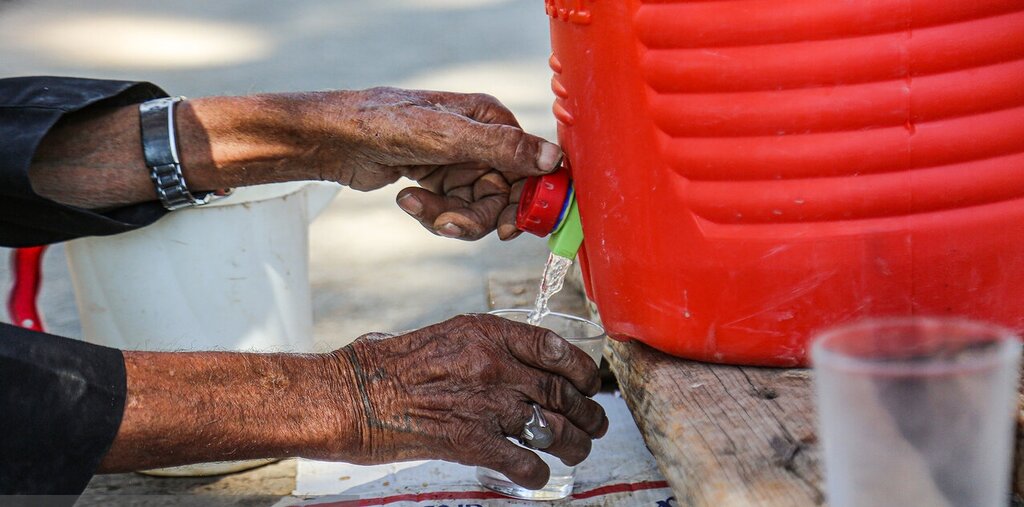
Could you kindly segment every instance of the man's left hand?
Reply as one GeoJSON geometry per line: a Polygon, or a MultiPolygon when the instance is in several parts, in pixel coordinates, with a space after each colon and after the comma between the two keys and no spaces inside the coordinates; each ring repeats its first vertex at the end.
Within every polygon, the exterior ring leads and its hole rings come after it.
{"type": "Polygon", "coordinates": [[[511,239],[520,233],[515,227],[515,210],[522,182],[527,176],[545,174],[557,168],[563,153],[557,146],[523,131],[511,112],[496,99],[490,95],[374,88],[355,92],[326,92],[321,100],[309,101],[324,105],[324,113],[333,115],[337,123],[324,125],[326,129],[338,131],[340,142],[321,147],[330,157],[322,161],[321,178],[339,181],[357,190],[374,190],[406,176],[421,186],[403,189],[397,197],[398,205],[430,231],[443,236],[475,241],[497,228],[500,239],[511,239]]]}

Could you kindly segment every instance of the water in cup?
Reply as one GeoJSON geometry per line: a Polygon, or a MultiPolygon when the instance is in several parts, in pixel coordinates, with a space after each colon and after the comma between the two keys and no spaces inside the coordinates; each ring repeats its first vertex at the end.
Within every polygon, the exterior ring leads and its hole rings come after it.
{"type": "MultiPolygon", "coordinates": [[[[550,469],[549,482],[540,490],[530,490],[519,486],[497,471],[478,466],[476,474],[479,483],[487,488],[511,497],[534,500],[555,500],[568,497],[572,492],[575,479],[575,467],[567,466],[558,458],[541,451],[535,451],[550,469]]],[[[539,322],[540,326],[551,330],[588,354],[596,363],[600,361],[606,335],[602,327],[585,319],[560,313],[548,312],[539,322]]],[[[511,310],[494,310],[491,314],[519,322],[527,322],[536,310],[515,309],[511,310]]]]}
{"type": "Polygon", "coordinates": [[[575,480],[575,467],[566,466],[559,458],[539,451],[538,455],[550,469],[549,481],[544,487],[538,490],[530,490],[516,484],[499,472],[483,467],[478,467],[476,473],[478,483],[491,490],[511,497],[534,500],[556,500],[565,498],[571,495],[575,480]]]}

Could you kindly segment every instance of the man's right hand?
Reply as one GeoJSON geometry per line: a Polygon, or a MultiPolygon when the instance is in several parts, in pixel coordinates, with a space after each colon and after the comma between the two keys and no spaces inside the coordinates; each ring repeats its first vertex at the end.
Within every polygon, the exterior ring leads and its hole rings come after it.
{"type": "Polygon", "coordinates": [[[580,463],[590,452],[592,439],[605,435],[608,423],[602,408],[590,398],[600,386],[596,365],[586,354],[548,330],[487,315],[465,315],[415,331],[382,340],[368,336],[329,354],[259,354],[228,352],[124,352],[128,391],[119,431],[100,467],[100,472],[119,472],[211,461],[263,458],[303,457],[366,464],[375,464],[417,459],[439,459],[496,469],[524,487],[540,488],[548,479],[548,468],[533,452],[516,446],[505,437],[519,437],[530,415],[530,403],[540,404],[554,434],[554,443],[545,450],[569,464],[580,463]]]}
{"type": "Polygon", "coordinates": [[[548,330],[488,315],[463,315],[429,327],[386,339],[363,338],[332,354],[337,358],[337,370],[344,383],[339,392],[356,394],[352,401],[359,415],[356,430],[350,434],[325,434],[323,453],[313,457],[368,464],[421,459],[438,459],[495,469],[525,487],[539,488],[548,481],[548,467],[534,453],[510,442],[506,437],[518,437],[531,414],[530,403],[539,403],[552,429],[555,441],[546,451],[572,466],[582,461],[591,451],[591,440],[603,436],[609,424],[601,406],[587,396],[595,395],[600,386],[597,366],[585,353],[548,330]]]}

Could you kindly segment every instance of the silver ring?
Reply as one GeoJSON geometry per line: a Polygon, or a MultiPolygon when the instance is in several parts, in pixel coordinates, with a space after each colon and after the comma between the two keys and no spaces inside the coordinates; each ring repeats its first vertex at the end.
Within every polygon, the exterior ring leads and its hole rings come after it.
{"type": "Polygon", "coordinates": [[[521,434],[520,440],[524,445],[541,450],[550,447],[553,442],[553,434],[538,405],[536,404],[531,404],[532,412],[530,419],[525,423],[524,428],[521,434]]]}

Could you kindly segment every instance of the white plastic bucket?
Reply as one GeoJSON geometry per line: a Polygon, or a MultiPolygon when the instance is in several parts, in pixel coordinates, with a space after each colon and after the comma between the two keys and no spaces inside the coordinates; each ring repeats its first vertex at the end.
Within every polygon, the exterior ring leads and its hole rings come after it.
{"type": "MultiPolygon", "coordinates": [[[[313,352],[311,296],[308,275],[308,224],[328,204],[340,187],[329,183],[295,182],[237,189],[233,195],[202,207],[175,211],[148,227],[120,235],[78,239],[67,244],[67,255],[85,341],[128,350],[168,351],[205,350],[279,352],[313,352]]],[[[263,461],[208,464],[155,471],[164,475],[209,475],[251,468],[263,461]]]]}

